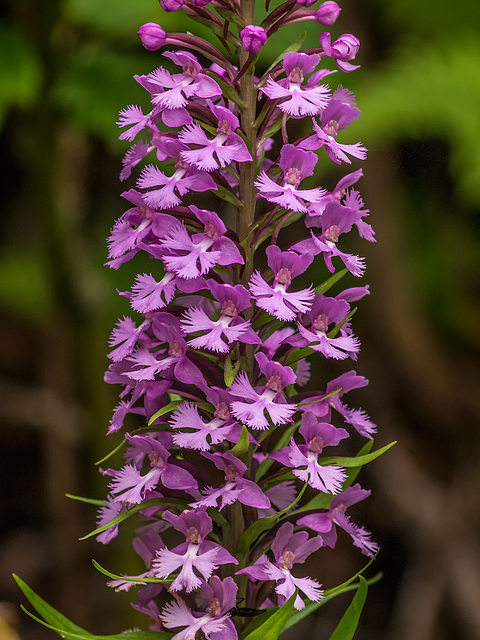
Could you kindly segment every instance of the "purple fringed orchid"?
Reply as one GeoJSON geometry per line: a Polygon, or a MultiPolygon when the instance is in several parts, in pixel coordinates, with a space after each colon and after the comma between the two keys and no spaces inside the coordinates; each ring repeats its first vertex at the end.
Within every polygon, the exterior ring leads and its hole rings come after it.
{"type": "Polygon", "coordinates": [[[185,589],[188,593],[202,585],[202,580],[195,574],[194,569],[203,576],[204,580],[208,580],[214,571],[221,565],[230,563],[238,564],[237,560],[225,549],[221,546],[205,539],[212,529],[212,521],[205,510],[198,509],[194,511],[185,511],[178,516],[168,511],[163,514],[163,519],[172,524],[175,529],[185,535],[186,541],[171,550],[164,548],[157,551],[156,558],[151,562],[154,575],[159,578],[167,578],[178,569],[181,570],[170,585],[170,591],[178,591],[185,589]]]}
{"type": "Polygon", "coordinates": [[[344,394],[354,389],[363,387],[368,384],[368,380],[363,376],[358,375],[352,370],[341,375],[328,383],[325,392],[326,399],[321,401],[316,398],[311,398],[315,401],[308,407],[319,417],[325,417],[325,419],[330,420],[330,411],[332,407],[344,418],[345,422],[351,425],[363,436],[371,439],[378,429],[363,409],[353,409],[344,404],[340,399],[344,394]]]}
{"type": "Polygon", "coordinates": [[[147,491],[156,488],[160,481],[165,488],[176,490],[183,490],[197,488],[198,484],[194,477],[187,470],[169,462],[170,453],[160,442],[149,436],[131,435],[125,434],[128,441],[143,454],[147,456],[150,463],[150,469],[144,476],[136,465],[128,464],[119,471],[108,470],[106,473],[113,476],[113,480],[110,485],[111,493],[115,496],[114,500],[120,501],[125,503],[138,504],[144,499],[147,491]]]}
{"type": "Polygon", "coordinates": [[[284,54],[283,65],[287,77],[278,81],[273,80],[269,75],[265,86],[260,89],[272,100],[282,99],[278,106],[280,110],[292,116],[299,117],[319,114],[328,105],[329,91],[327,85],[317,85],[325,76],[333,72],[325,69],[313,73],[322,58],[317,54],[308,55],[304,53],[291,52],[284,54]],[[311,74],[305,86],[302,84],[306,75],[311,74]]]}
{"type": "Polygon", "coordinates": [[[179,133],[179,140],[186,145],[194,145],[195,148],[182,151],[181,155],[184,160],[204,171],[209,171],[229,165],[233,162],[247,162],[253,160],[244,141],[236,132],[240,125],[238,118],[227,109],[223,107],[215,105],[208,99],[207,104],[218,121],[216,136],[212,139],[208,138],[205,132],[199,124],[189,124],[179,133]]]}
{"type": "Polygon", "coordinates": [[[188,340],[188,344],[194,349],[205,348],[212,351],[224,353],[230,351],[230,344],[236,341],[251,344],[257,344],[261,342],[257,335],[250,327],[250,321],[241,319],[239,313],[250,307],[250,296],[247,290],[241,285],[219,284],[213,281],[209,286],[220,306],[220,317],[213,321],[202,308],[191,307],[185,312],[182,323],[182,327],[186,333],[203,332],[200,336],[188,340]]]}
{"type": "Polygon", "coordinates": [[[340,494],[334,497],[327,512],[313,514],[302,517],[297,521],[297,525],[307,527],[320,534],[326,546],[334,548],[337,538],[337,534],[335,525],[339,526],[343,529],[352,537],[353,542],[366,556],[373,557],[379,548],[377,544],[371,541],[369,533],[363,528],[352,523],[350,519],[345,513],[346,509],[352,505],[364,499],[370,495],[370,491],[361,489],[359,483],[346,489],[340,494]]]}
{"type": "MultiPolygon", "coordinates": [[[[273,563],[264,555],[253,565],[237,572],[237,574],[244,574],[255,580],[272,580],[276,582],[275,590],[279,598],[279,603],[282,604],[294,594],[296,588],[312,601],[317,602],[323,597],[323,593],[317,581],[307,577],[303,578],[296,578],[290,573],[294,563],[303,563],[311,553],[320,548],[324,544],[321,536],[310,538],[306,531],[294,533],[294,525],[287,521],[279,529],[271,546],[274,557],[273,563]]],[[[304,608],[306,604],[298,594],[293,605],[295,609],[300,610],[304,608]]]]}
{"type": "Polygon", "coordinates": [[[294,468],[293,474],[319,491],[335,494],[339,492],[346,477],[344,469],[335,465],[320,465],[318,458],[325,446],[337,446],[340,441],[348,436],[348,432],[344,429],[335,427],[329,423],[319,422],[312,412],[308,411],[303,414],[299,432],[305,441],[305,445],[297,445],[292,437],[289,446],[278,450],[270,454],[270,458],[280,462],[285,466],[294,468]]]}
{"type": "Polygon", "coordinates": [[[292,211],[300,211],[307,212],[309,203],[320,202],[327,192],[322,188],[306,189],[297,189],[303,179],[312,175],[318,159],[315,153],[304,151],[291,144],[286,144],[281,148],[279,165],[283,172],[283,179],[282,184],[278,184],[263,171],[255,184],[258,189],[258,196],[292,211]]]}
{"type": "Polygon", "coordinates": [[[191,237],[183,223],[177,222],[162,238],[159,247],[163,254],[163,259],[168,269],[185,279],[193,279],[205,274],[214,266],[218,264],[222,265],[243,264],[244,260],[234,242],[229,238],[225,236],[226,227],[217,214],[212,211],[201,209],[191,204],[190,209],[204,226],[204,231],[200,233],[195,233],[191,237]]]}
{"type": "Polygon", "coordinates": [[[298,313],[305,313],[310,309],[315,293],[312,287],[295,292],[288,290],[292,279],[304,272],[311,264],[314,256],[307,254],[299,255],[292,251],[282,252],[277,245],[270,245],[266,250],[268,265],[273,272],[274,278],[272,285],[268,284],[257,270],[252,276],[249,286],[258,307],[281,320],[288,321],[294,320],[298,313]]]}
{"type": "Polygon", "coordinates": [[[338,88],[321,114],[321,126],[313,119],[314,134],[308,137],[299,144],[300,148],[310,150],[317,150],[324,146],[327,154],[331,159],[338,164],[342,162],[352,163],[347,154],[351,155],[362,160],[365,159],[367,150],[361,143],[349,144],[341,144],[336,141],[336,137],[339,131],[345,128],[360,116],[360,111],[355,105],[353,94],[345,89],[338,88]]]}
{"type": "Polygon", "coordinates": [[[329,327],[334,327],[344,321],[350,311],[350,305],[346,301],[328,297],[319,294],[315,296],[311,309],[308,314],[309,326],[299,322],[298,327],[299,333],[289,338],[288,342],[294,346],[301,347],[309,346],[313,350],[318,351],[328,358],[343,359],[350,357],[355,360],[357,353],[360,349],[360,340],[347,331],[347,323],[340,328],[340,335],[336,337],[328,337],[329,327]]]}
{"type": "Polygon", "coordinates": [[[187,51],[163,52],[164,57],[170,58],[176,64],[182,67],[182,73],[172,74],[161,67],[149,74],[140,76],[134,76],[141,86],[151,93],[151,101],[159,114],[169,110],[183,109],[191,97],[208,98],[219,96],[222,92],[216,81],[204,74],[196,56],[187,51]]]}
{"type": "MultiPolygon", "coordinates": [[[[213,419],[209,421],[205,421],[200,415],[196,405],[187,402],[179,406],[172,414],[170,422],[171,427],[175,430],[173,437],[173,441],[176,445],[188,449],[198,449],[204,451],[210,450],[211,446],[226,441],[236,443],[241,435],[241,428],[238,422],[231,420],[229,414],[228,405],[226,405],[227,411],[217,410],[213,419]]],[[[251,441],[255,442],[252,436],[251,441]]]]}
{"type": "Polygon", "coordinates": [[[243,372],[238,375],[228,390],[231,396],[239,399],[231,402],[231,410],[233,415],[247,425],[255,429],[263,430],[268,428],[269,422],[265,415],[266,411],[274,425],[285,424],[291,421],[291,417],[296,409],[296,404],[286,403],[282,391],[289,385],[295,382],[296,376],[291,368],[269,360],[264,353],[256,353],[255,358],[260,370],[266,378],[266,384],[262,387],[252,387],[247,375],[243,372]]]}
{"type": "Polygon", "coordinates": [[[325,55],[334,59],[339,69],[345,72],[350,72],[360,68],[360,65],[353,65],[350,61],[355,59],[359,49],[360,41],[353,34],[342,34],[332,45],[330,32],[323,32],[320,37],[320,44],[325,55]]]}
{"type": "Polygon", "coordinates": [[[191,640],[197,636],[199,630],[207,640],[237,640],[238,635],[229,613],[236,603],[237,586],[233,578],[228,577],[223,580],[216,576],[212,576],[208,582],[202,582],[199,592],[190,607],[180,597],[176,601],[166,604],[162,611],[160,617],[165,627],[172,629],[180,627],[186,627],[173,636],[172,640],[191,640]]]}
{"type": "Polygon", "coordinates": [[[232,454],[228,452],[224,453],[216,452],[212,454],[205,452],[201,455],[211,460],[218,469],[224,471],[225,477],[225,484],[217,489],[210,487],[200,491],[204,497],[191,505],[195,509],[202,507],[217,507],[219,499],[221,501],[219,510],[221,510],[226,506],[238,500],[242,504],[261,509],[268,509],[271,502],[256,483],[243,477],[247,470],[247,466],[232,454]]]}
{"type": "Polygon", "coordinates": [[[147,205],[157,209],[168,209],[181,204],[181,197],[190,191],[201,192],[217,189],[217,185],[210,175],[186,161],[180,154],[184,150],[189,147],[176,140],[178,147],[178,153],[175,158],[174,166],[176,171],[169,177],[155,166],[151,165],[144,168],[137,182],[138,188],[149,189],[143,196],[147,205]]]}

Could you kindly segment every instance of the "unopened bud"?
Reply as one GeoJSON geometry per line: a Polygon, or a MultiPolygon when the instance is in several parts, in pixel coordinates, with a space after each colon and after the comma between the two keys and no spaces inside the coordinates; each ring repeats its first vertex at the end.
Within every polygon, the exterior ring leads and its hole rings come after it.
{"type": "Polygon", "coordinates": [[[315,20],[321,24],[328,26],[333,25],[337,19],[341,11],[341,9],[337,3],[329,0],[321,4],[315,13],[315,20]]]}
{"type": "Polygon", "coordinates": [[[184,4],[184,0],[159,0],[159,2],[163,10],[167,12],[171,12],[179,10],[183,5],[184,4]]]}
{"type": "Polygon", "coordinates": [[[240,33],[240,38],[244,51],[256,53],[261,50],[267,39],[267,35],[265,30],[262,27],[253,25],[247,25],[240,33]]]}
{"type": "Polygon", "coordinates": [[[166,39],[166,33],[157,23],[147,23],[142,25],[138,31],[138,35],[144,48],[150,51],[155,51],[162,47],[166,39]]]}

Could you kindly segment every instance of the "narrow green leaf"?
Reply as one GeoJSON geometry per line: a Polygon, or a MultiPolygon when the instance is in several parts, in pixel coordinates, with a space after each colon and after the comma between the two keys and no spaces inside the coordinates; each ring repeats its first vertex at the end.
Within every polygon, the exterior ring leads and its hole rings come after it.
{"type": "Polygon", "coordinates": [[[132,582],[140,585],[148,583],[154,583],[169,584],[173,582],[174,578],[162,579],[151,577],[140,578],[133,576],[126,576],[113,573],[104,568],[96,561],[92,558],[92,562],[95,568],[101,573],[111,578],[128,582],[132,582]]]}
{"type": "Polygon", "coordinates": [[[249,550],[262,533],[270,529],[275,525],[278,519],[278,515],[271,515],[273,516],[268,516],[255,521],[240,535],[238,547],[240,555],[249,551],[249,550]]]}
{"type": "Polygon", "coordinates": [[[238,14],[234,12],[216,6],[216,10],[219,15],[229,22],[233,22],[235,24],[242,30],[246,25],[245,20],[238,14]]]}
{"type": "Polygon", "coordinates": [[[105,504],[105,500],[98,499],[88,498],[82,496],[78,496],[66,493],[66,497],[68,498],[89,504],[92,504],[98,506],[104,506],[105,504]]]}
{"type": "Polygon", "coordinates": [[[361,612],[365,602],[368,589],[367,581],[360,575],[358,589],[349,607],[343,616],[330,638],[330,640],[352,640],[352,639],[357,628],[361,612]]]}
{"type": "Polygon", "coordinates": [[[155,499],[146,500],[137,505],[133,505],[113,518],[111,520],[80,538],[81,541],[97,535],[110,528],[120,523],[139,512],[150,507],[161,506],[180,508],[178,509],[182,510],[188,506],[186,502],[181,500],[170,498],[153,498],[155,499]]]}
{"type": "Polygon", "coordinates": [[[243,424],[241,435],[239,439],[235,445],[230,452],[235,456],[240,459],[244,458],[248,452],[249,448],[249,433],[247,427],[243,424]]]}
{"type": "Polygon", "coordinates": [[[237,198],[231,191],[221,185],[217,185],[216,190],[212,190],[213,194],[217,195],[223,200],[228,202],[234,206],[238,209],[243,209],[243,205],[242,201],[237,198]]]}
{"type": "MultiPolygon", "coordinates": [[[[287,428],[282,434],[275,446],[275,451],[284,447],[289,443],[291,438],[298,428],[297,425],[293,425],[287,428]]],[[[257,468],[255,478],[255,482],[258,483],[275,461],[267,458],[260,463],[257,468]]]]}
{"type": "Polygon", "coordinates": [[[315,288],[315,294],[324,294],[349,271],[345,268],[335,273],[329,278],[321,284],[315,288]]]}
{"type": "Polygon", "coordinates": [[[281,607],[262,624],[246,636],[244,640],[277,640],[285,625],[292,614],[295,600],[297,596],[297,590],[281,607]]]}
{"type": "Polygon", "coordinates": [[[66,632],[78,634],[89,635],[89,632],[74,624],[40,597],[20,578],[17,575],[13,574],[14,579],[21,590],[31,604],[40,615],[48,622],[60,628],[66,632]]]}
{"type": "Polygon", "coordinates": [[[246,107],[245,103],[240,99],[238,93],[233,89],[232,85],[223,78],[218,74],[210,70],[206,70],[204,73],[213,79],[218,83],[222,90],[224,96],[228,99],[235,103],[240,109],[245,109],[246,107]]]}
{"type": "Polygon", "coordinates": [[[357,307],[356,307],[347,314],[347,316],[330,331],[327,333],[327,337],[330,338],[335,338],[339,332],[340,330],[349,319],[356,313],[357,309],[357,307]]]}
{"type": "Polygon", "coordinates": [[[148,422],[148,426],[150,426],[160,417],[169,412],[174,410],[182,401],[180,399],[179,401],[175,401],[171,402],[162,408],[153,415],[148,422]]]}
{"type": "Polygon", "coordinates": [[[119,451],[126,445],[127,441],[126,439],[123,439],[121,443],[101,459],[99,461],[95,462],[96,467],[97,466],[103,463],[118,452],[119,451]]]}
{"type": "MultiPolygon", "coordinates": [[[[304,609],[294,612],[285,625],[285,630],[295,625],[313,613],[339,595],[352,591],[357,590],[359,585],[359,583],[351,584],[351,581],[355,579],[364,571],[366,567],[363,569],[350,580],[343,584],[333,589],[326,591],[324,598],[317,602],[309,602],[304,609]]],[[[383,577],[383,573],[379,572],[371,579],[367,580],[367,584],[370,586],[378,582],[383,577]]]]}
{"type": "Polygon", "coordinates": [[[226,387],[230,387],[232,384],[239,370],[240,366],[240,360],[236,360],[236,361],[232,363],[231,357],[229,353],[226,359],[224,365],[224,379],[226,387]]]}
{"type": "Polygon", "coordinates": [[[334,456],[317,460],[320,465],[338,465],[344,467],[353,467],[362,466],[371,462],[380,456],[397,443],[394,441],[380,449],[364,456],[346,457],[338,457],[334,456]]]}

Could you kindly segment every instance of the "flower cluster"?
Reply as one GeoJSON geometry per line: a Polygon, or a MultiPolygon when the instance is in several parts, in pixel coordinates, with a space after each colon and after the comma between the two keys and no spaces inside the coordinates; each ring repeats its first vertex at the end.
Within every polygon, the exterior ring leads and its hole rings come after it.
{"type": "Polygon", "coordinates": [[[335,185],[319,184],[313,176],[320,153],[339,165],[366,158],[366,148],[343,132],[360,114],[353,93],[339,85],[332,89],[324,80],[339,70],[351,73],[360,42],[349,33],[332,42],[329,32],[321,33],[317,49],[289,51],[261,77],[255,75],[256,61],[269,36],[284,25],[304,20],[330,26],[341,12],[335,1],[310,9],[314,2],[288,0],[270,12],[268,0],[262,24],[253,24],[254,0],[159,0],[165,11],[183,9],[193,18],[209,25],[224,51],[191,34],[169,34],[152,22],[138,30],[146,50],[163,49],[161,66],[147,75],[135,76],[152,103],[148,112],[133,104],[120,113],[121,138],[133,143],[123,160],[122,180],[129,178],[138,164],[142,166],[135,184],[121,195],[132,205],[114,224],[109,239],[109,265],[115,269],[142,251],[151,258],[151,272],[138,274],[129,291],[122,292],[133,310],[113,328],[107,382],[121,385],[120,401],[112,417],[109,434],[125,429],[126,461],[122,468],[102,470],[110,479],[110,494],[98,514],[99,540],[106,544],[118,534],[118,517],[134,505],[142,524],[133,546],[146,564],[146,572],[111,583],[126,591],[134,584],[144,585],[134,606],[149,616],[151,630],[173,630],[175,640],[193,639],[234,640],[242,635],[242,613],[280,606],[295,594],[295,610],[322,599],[324,592],[316,579],[295,576],[295,566],[324,546],[334,547],[341,527],[365,555],[372,557],[378,549],[366,531],[352,522],[344,511],[370,493],[354,483],[347,464],[325,456],[324,450],[347,440],[353,430],[370,440],[377,428],[364,411],[344,405],[343,395],[368,383],[352,369],[323,384],[324,391],[312,390],[311,367],[323,359],[356,360],[361,345],[351,326],[352,304],[369,293],[367,285],[330,293],[342,274],[363,275],[364,258],[348,253],[340,237],[355,228],[364,240],[375,240],[357,185],[362,169],[347,174],[335,185]],[[321,256],[328,272],[324,284],[311,283],[316,256],[321,256]],[[168,529],[168,539],[179,540],[168,547],[161,538],[168,529]],[[236,51],[238,65],[229,61],[236,51]]]}

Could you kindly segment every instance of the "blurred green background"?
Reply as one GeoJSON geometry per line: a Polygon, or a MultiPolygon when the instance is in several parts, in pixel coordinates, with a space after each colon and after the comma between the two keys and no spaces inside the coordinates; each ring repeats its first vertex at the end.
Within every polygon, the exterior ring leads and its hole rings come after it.
{"type": "MultiPolygon", "coordinates": [[[[378,447],[394,439],[400,442],[389,454],[363,471],[362,485],[372,489],[372,497],[354,511],[354,519],[365,524],[382,547],[375,569],[385,571],[384,580],[372,588],[357,637],[361,640],[474,640],[480,638],[480,251],[480,6],[470,1],[346,0],[334,33],[351,32],[361,38],[360,70],[339,80],[356,93],[362,117],[349,128],[349,141],[361,140],[370,150],[360,187],[378,237],[376,245],[358,241],[354,251],[367,256],[368,269],[362,283],[371,284],[371,296],[363,301],[353,323],[364,346],[355,370],[370,378],[370,386],[348,400],[365,408],[379,425],[378,447]]],[[[106,483],[92,464],[117,444],[104,436],[118,390],[103,384],[108,335],[118,316],[128,312],[126,301],[115,293],[129,287],[138,268],[134,260],[116,273],[105,267],[107,231],[125,208],[118,179],[121,158],[128,145],[117,140],[117,112],[130,103],[147,104],[147,96],[132,78],[133,73],[147,73],[163,63],[161,55],[143,51],[135,32],[144,22],[157,21],[168,31],[201,30],[181,14],[163,14],[156,0],[3,0],[0,19],[0,115],[2,213],[0,227],[0,600],[15,606],[22,599],[10,576],[13,570],[59,609],[95,633],[114,633],[140,622],[129,606],[129,594],[114,594],[90,563],[92,556],[114,571],[141,571],[124,538],[105,548],[94,542],[76,540],[95,526],[92,508],[65,498],[65,493],[103,497],[106,483]]],[[[331,587],[361,568],[363,559],[343,537],[336,552],[321,557],[315,573],[324,586],[331,587]]],[[[320,617],[305,624],[301,633],[327,638],[349,598],[322,608],[320,617]]],[[[315,46],[322,27],[302,22],[274,40],[267,54],[270,59],[307,27],[310,46],[315,46]]],[[[18,631],[23,640],[54,637],[21,614],[18,631]]]]}

